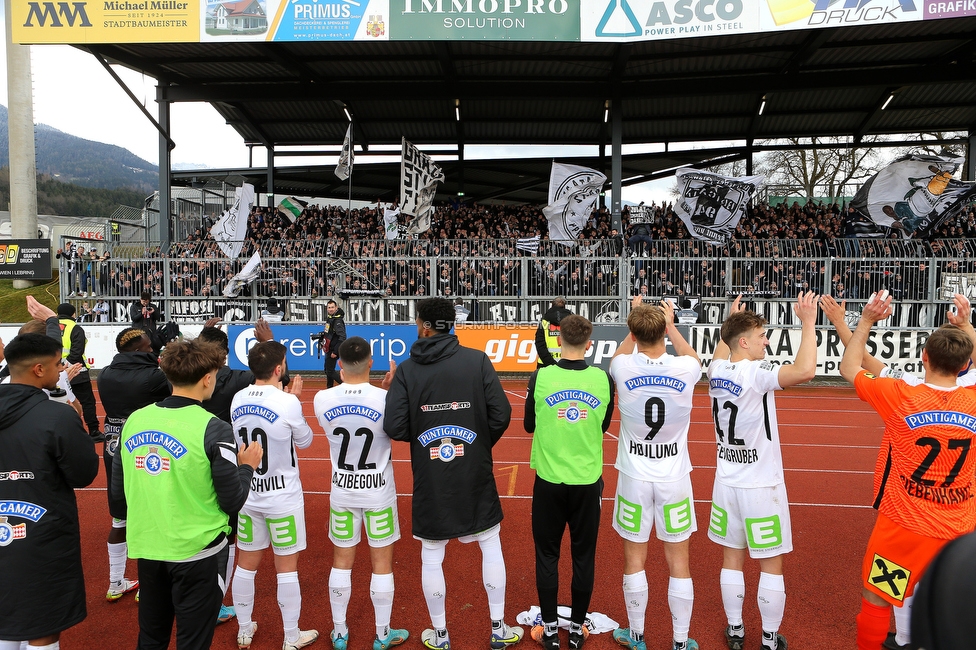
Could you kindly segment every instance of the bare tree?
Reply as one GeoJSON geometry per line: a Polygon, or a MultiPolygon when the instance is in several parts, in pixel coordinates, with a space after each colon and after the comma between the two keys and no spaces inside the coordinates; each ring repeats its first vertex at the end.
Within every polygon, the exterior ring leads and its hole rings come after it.
{"type": "Polygon", "coordinates": [[[869,136],[858,146],[852,146],[839,137],[816,137],[809,139],[791,138],[784,141],[791,149],[771,151],[758,157],[756,169],[767,176],[767,185],[782,185],[790,193],[810,199],[819,196],[834,198],[843,195],[845,187],[865,181],[877,172],[880,157],[871,144],[880,140],[879,136],[869,136]]]}

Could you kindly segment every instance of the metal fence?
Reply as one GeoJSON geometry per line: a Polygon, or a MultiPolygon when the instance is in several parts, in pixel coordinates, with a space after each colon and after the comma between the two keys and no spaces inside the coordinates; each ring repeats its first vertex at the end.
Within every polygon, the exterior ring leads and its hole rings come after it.
{"type": "Polygon", "coordinates": [[[413,323],[417,300],[434,295],[461,299],[474,321],[537,322],[555,295],[566,295],[570,308],[596,322],[619,322],[627,315],[630,296],[640,293],[656,299],[667,295],[679,305],[687,299],[699,314],[699,322],[717,324],[723,320],[732,297],[741,292],[771,324],[795,325],[791,305],[799,291],[814,290],[846,301],[852,320],[872,293],[887,288],[895,298],[895,312],[884,327],[927,328],[941,324],[954,291],[976,297],[976,240],[946,240],[927,242],[885,240],[745,241],[723,249],[693,241],[656,241],[648,251],[608,255],[606,239],[579,247],[575,253],[558,243],[533,253],[516,249],[516,240],[416,241],[402,242],[285,241],[261,243],[262,273],[239,298],[224,298],[222,288],[238,272],[255,246],[250,243],[238,261],[222,257],[213,242],[177,245],[171,257],[61,261],[61,293],[88,321],[103,315],[111,322],[129,322],[129,308],[143,290],[149,291],[169,320],[197,322],[211,317],[249,321],[263,314],[294,321],[323,321],[328,297],[340,297],[348,323],[413,323]]]}

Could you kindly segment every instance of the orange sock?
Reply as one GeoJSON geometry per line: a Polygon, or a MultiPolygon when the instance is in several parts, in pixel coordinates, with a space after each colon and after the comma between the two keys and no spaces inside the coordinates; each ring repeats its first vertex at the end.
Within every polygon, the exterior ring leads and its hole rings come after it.
{"type": "Polygon", "coordinates": [[[890,628],[890,609],[888,605],[878,606],[869,602],[862,597],[861,610],[856,618],[857,626],[857,650],[880,650],[890,628]]]}

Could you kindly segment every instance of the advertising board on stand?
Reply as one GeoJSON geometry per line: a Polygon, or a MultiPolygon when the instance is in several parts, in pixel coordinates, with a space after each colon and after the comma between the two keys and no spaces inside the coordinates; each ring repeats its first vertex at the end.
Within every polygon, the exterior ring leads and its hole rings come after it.
{"type": "Polygon", "coordinates": [[[51,244],[49,240],[41,239],[12,239],[0,241],[0,278],[35,280],[50,280],[52,276],[51,253],[51,244]]]}
{"type": "Polygon", "coordinates": [[[392,0],[393,40],[451,40],[462,39],[578,41],[580,28],[580,5],[578,0],[392,0]]]}

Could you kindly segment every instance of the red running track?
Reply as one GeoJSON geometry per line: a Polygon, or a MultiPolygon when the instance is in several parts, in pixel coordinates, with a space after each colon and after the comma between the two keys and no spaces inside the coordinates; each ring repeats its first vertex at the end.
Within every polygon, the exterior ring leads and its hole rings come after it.
{"type": "MultiPolygon", "coordinates": [[[[860,606],[860,562],[876,513],[870,508],[873,469],[883,428],[880,418],[848,388],[800,387],[776,395],[794,536],[794,551],[785,560],[787,595],[786,615],[781,630],[793,648],[854,646],[854,618],[860,606]]],[[[512,426],[495,448],[495,474],[505,513],[502,536],[508,575],[506,619],[512,624],[517,614],[537,602],[534,583],[534,556],[530,524],[531,489],[535,473],[528,466],[531,437],[522,430],[525,381],[504,381],[513,409],[512,426]]],[[[134,648],[138,632],[136,605],[129,596],[112,605],[104,600],[108,570],[105,542],[110,527],[103,472],[91,487],[78,491],[84,563],[88,587],[88,619],[62,635],[63,648],[134,648]]],[[[696,598],[690,633],[705,650],[725,647],[723,632],[725,621],[719,588],[722,550],[705,536],[715,461],[714,437],[705,387],[698,386],[689,437],[699,530],[690,542],[696,598]]],[[[317,438],[309,449],[300,452],[308,533],[308,549],[301,555],[300,572],[303,595],[302,629],[316,628],[325,636],[332,628],[327,586],[332,557],[327,531],[330,468],[328,444],[312,413],[312,396],[325,385],[319,377],[306,380],[303,404],[317,438]]],[[[420,545],[410,534],[411,479],[407,444],[395,443],[393,449],[402,534],[395,551],[396,592],[392,625],[409,629],[411,637],[404,648],[420,648],[419,634],[430,624],[420,583],[420,545]]],[[[480,552],[476,545],[450,544],[446,560],[448,623],[454,649],[486,648],[489,632],[487,601],[480,579],[480,552]]],[[[590,608],[628,625],[621,591],[622,544],[610,525],[616,472],[613,467],[619,418],[615,418],[604,444],[606,490],[597,561],[597,582],[590,608]]],[[[670,648],[671,623],[667,603],[667,573],[660,544],[652,539],[646,571],[651,590],[647,614],[647,648],[651,650],[670,648]]],[[[252,650],[280,649],[282,637],[272,560],[266,556],[256,580],[255,620],[261,623],[252,650]]],[[[352,650],[369,649],[374,634],[372,608],[368,593],[369,573],[368,551],[361,549],[353,574],[353,594],[348,616],[352,650]]],[[[746,566],[746,605],[747,647],[759,646],[760,619],[755,597],[759,565],[751,560],[746,566]]],[[[237,626],[235,621],[217,628],[213,647],[235,649],[237,626]]],[[[561,563],[561,602],[568,602],[570,570],[567,533],[561,563]]],[[[618,647],[607,634],[590,637],[587,649],[618,647]]],[[[135,563],[130,561],[127,576],[135,578],[135,563]]],[[[312,647],[329,648],[325,637],[312,647]]]]}

